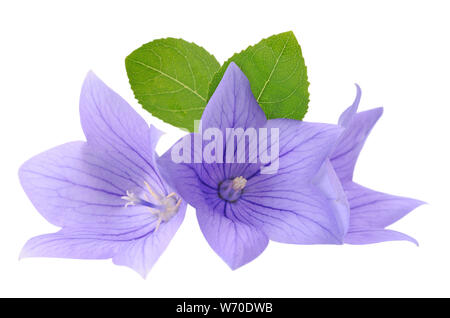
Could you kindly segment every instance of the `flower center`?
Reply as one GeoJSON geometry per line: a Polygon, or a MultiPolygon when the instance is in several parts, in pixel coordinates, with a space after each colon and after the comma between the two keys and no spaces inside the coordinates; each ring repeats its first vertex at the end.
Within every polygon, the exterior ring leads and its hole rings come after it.
{"type": "Polygon", "coordinates": [[[144,198],[140,197],[133,192],[126,190],[126,196],[122,196],[121,199],[126,200],[125,207],[138,205],[147,207],[153,215],[157,216],[157,224],[155,230],[156,232],[162,222],[168,222],[178,211],[179,207],[181,203],[181,198],[177,197],[176,193],[173,192],[166,196],[165,197],[153,191],[149,184],[144,181],[144,183],[149,193],[153,198],[156,203],[152,203],[149,197],[146,192],[141,193],[144,198]]]}
{"type": "Polygon", "coordinates": [[[225,180],[219,184],[219,196],[223,199],[230,202],[234,202],[238,200],[241,195],[244,188],[247,182],[247,180],[241,176],[233,179],[229,179],[225,180]]]}

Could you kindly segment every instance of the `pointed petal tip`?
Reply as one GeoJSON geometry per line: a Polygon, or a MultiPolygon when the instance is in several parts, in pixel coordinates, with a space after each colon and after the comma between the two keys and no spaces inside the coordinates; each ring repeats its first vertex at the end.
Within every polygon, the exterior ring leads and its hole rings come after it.
{"type": "Polygon", "coordinates": [[[151,135],[155,140],[155,145],[153,146],[157,146],[156,145],[159,140],[159,138],[166,134],[166,132],[162,130],[161,130],[154,125],[152,123],[149,127],[149,130],[151,135]]]}
{"type": "Polygon", "coordinates": [[[90,88],[93,82],[99,81],[99,79],[95,73],[91,70],[89,70],[86,74],[82,85],[81,94],[80,92],[81,97],[87,93],[87,92],[90,88]]]}
{"type": "Polygon", "coordinates": [[[95,73],[93,70],[89,70],[86,74],[84,82],[91,81],[99,80],[99,78],[95,73]]]}
{"type": "Polygon", "coordinates": [[[240,69],[237,64],[233,61],[231,61],[228,67],[228,68],[232,69],[236,69],[240,70],[240,69]]]}
{"type": "Polygon", "coordinates": [[[25,258],[38,257],[38,255],[33,255],[27,247],[30,241],[29,239],[24,245],[21,250],[19,254],[18,260],[20,261],[25,258]]]}
{"type": "Polygon", "coordinates": [[[419,247],[419,242],[414,238],[406,234],[399,232],[403,237],[404,238],[399,238],[398,241],[402,241],[409,242],[415,245],[417,246],[415,247],[419,247]]]}
{"type": "Polygon", "coordinates": [[[18,257],[18,261],[22,261],[23,259],[37,257],[39,256],[32,255],[28,253],[23,250],[22,250],[19,255],[18,257]]]}
{"type": "Polygon", "coordinates": [[[27,257],[25,254],[23,248],[19,254],[18,259],[18,261],[21,261],[22,259],[27,257]]]}
{"type": "Polygon", "coordinates": [[[153,124],[150,124],[149,127],[156,132],[158,132],[158,134],[162,135],[166,134],[166,132],[158,128],[153,124]]]}
{"type": "Polygon", "coordinates": [[[234,62],[230,62],[230,63],[227,68],[224,74],[223,78],[225,78],[225,76],[230,76],[235,75],[244,76],[246,79],[245,75],[238,65],[234,62]]]}
{"type": "Polygon", "coordinates": [[[378,107],[370,110],[374,112],[378,114],[376,115],[379,115],[380,118],[384,112],[384,108],[382,107],[378,107]]]}
{"type": "Polygon", "coordinates": [[[144,272],[136,271],[140,276],[142,279],[146,280],[150,271],[148,271],[144,272]]]}
{"type": "Polygon", "coordinates": [[[415,209],[423,205],[429,205],[429,203],[427,202],[415,199],[410,199],[412,200],[416,203],[413,205],[415,205],[413,209],[415,209]]]}
{"type": "Polygon", "coordinates": [[[362,94],[362,91],[360,85],[358,83],[354,83],[354,84],[356,88],[356,93],[355,102],[357,101],[358,103],[358,105],[362,94]]]}
{"type": "Polygon", "coordinates": [[[361,89],[358,83],[354,83],[354,84],[356,88],[356,96],[359,97],[357,96],[361,97],[362,91],[361,93],[361,89]]]}
{"type": "Polygon", "coordinates": [[[115,257],[112,257],[112,263],[115,265],[128,268],[129,269],[130,269],[139,275],[142,279],[146,280],[150,271],[152,267],[151,267],[147,269],[143,269],[136,266],[131,266],[133,265],[128,264],[118,261],[117,260],[115,257]]]}
{"type": "Polygon", "coordinates": [[[82,86],[81,94],[94,90],[94,91],[98,90],[98,88],[102,87],[111,90],[106,84],[94,71],[90,70],[89,70],[86,75],[82,86]]]}
{"type": "Polygon", "coordinates": [[[228,266],[232,271],[235,271],[252,261],[243,262],[245,263],[239,262],[233,262],[233,260],[227,260],[223,258],[222,259],[228,266]]]}
{"type": "Polygon", "coordinates": [[[87,91],[91,90],[97,86],[103,87],[101,86],[107,86],[93,70],[89,70],[87,73],[83,82],[81,93],[82,95],[86,93],[87,91]]]}
{"type": "Polygon", "coordinates": [[[243,265],[238,265],[230,263],[229,263],[225,261],[229,268],[233,271],[234,271],[241,267],[243,265]]]}
{"type": "Polygon", "coordinates": [[[345,244],[357,245],[361,245],[381,243],[391,241],[407,241],[419,246],[418,241],[412,237],[406,234],[393,230],[388,229],[366,228],[368,229],[354,230],[350,230],[344,238],[345,244]]]}
{"type": "Polygon", "coordinates": [[[410,236],[402,233],[400,233],[404,235],[404,238],[398,241],[404,241],[409,242],[413,244],[417,247],[419,247],[419,242],[417,240],[410,236]]]}
{"type": "Polygon", "coordinates": [[[235,271],[248,264],[254,261],[262,252],[255,256],[250,258],[245,259],[239,258],[230,258],[223,256],[225,255],[220,255],[217,251],[215,252],[219,255],[223,262],[225,262],[228,267],[233,271],[235,271]]]}
{"type": "Polygon", "coordinates": [[[376,107],[378,108],[374,108],[357,113],[356,116],[357,120],[361,121],[361,122],[366,124],[369,129],[369,133],[371,130],[381,117],[383,115],[384,109],[383,107],[376,107]]]}
{"type": "MultiPolygon", "coordinates": [[[[429,205],[429,203],[424,201],[413,199],[409,199],[411,203],[409,213],[415,210],[420,207],[425,205],[429,205]]],[[[417,241],[416,244],[418,245],[417,241]]]]}
{"type": "Polygon", "coordinates": [[[356,96],[351,106],[348,107],[340,116],[338,122],[339,125],[343,127],[347,127],[350,123],[355,115],[357,113],[361,97],[361,90],[358,84],[356,83],[355,82],[356,90],[356,96]]]}

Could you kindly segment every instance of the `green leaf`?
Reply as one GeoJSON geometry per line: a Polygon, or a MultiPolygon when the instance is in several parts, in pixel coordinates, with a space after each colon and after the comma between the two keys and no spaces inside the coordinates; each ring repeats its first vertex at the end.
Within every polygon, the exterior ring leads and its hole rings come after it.
{"type": "Polygon", "coordinates": [[[206,105],[209,83],[220,66],[215,57],[202,48],[193,43],[187,42],[181,39],[167,38],[153,41],[144,45],[131,53],[125,60],[126,68],[130,84],[136,98],[143,107],[153,115],[170,124],[193,131],[194,127],[194,120],[199,120],[206,105]]]}
{"type": "Polygon", "coordinates": [[[215,75],[210,85],[209,90],[208,99],[212,96],[230,62],[235,62],[246,75],[249,80],[253,94],[269,119],[274,118],[290,118],[299,120],[302,119],[307,111],[309,99],[307,73],[300,46],[292,32],[286,32],[276,35],[274,35],[232,56],[219,70],[215,75]]]}

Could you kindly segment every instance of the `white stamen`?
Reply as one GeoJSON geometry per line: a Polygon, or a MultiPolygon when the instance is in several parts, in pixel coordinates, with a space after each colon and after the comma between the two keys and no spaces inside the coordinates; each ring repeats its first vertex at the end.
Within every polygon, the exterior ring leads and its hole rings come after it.
{"type": "MultiPolygon", "coordinates": [[[[179,207],[181,203],[181,199],[177,199],[177,195],[173,192],[164,197],[160,195],[152,189],[148,183],[144,181],[144,183],[148,191],[154,199],[155,199],[156,203],[151,203],[160,207],[154,208],[147,206],[151,214],[155,215],[157,217],[157,221],[155,231],[158,230],[162,222],[166,222],[170,220],[178,211],[179,207]]],[[[126,195],[121,197],[124,200],[128,201],[124,207],[140,205],[138,204],[144,205],[145,201],[140,199],[136,194],[132,192],[127,190],[126,195]]],[[[150,202],[148,194],[144,192],[142,195],[146,201],[150,202]]]]}
{"type": "Polygon", "coordinates": [[[132,206],[136,205],[140,200],[134,193],[127,190],[126,193],[127,194],[126,196],[122,196],[121,199],[128,201],[125,205],[125,207],[132,206]]]}
{"type": "Polygon", "coordinates": [[[161,196],[157,195],[152,189],[149,184],[145,181],[144,182],[144,183],[147,188],[149,192],[156,200],[160,200],[161,198],[161,196]]]}
{"type": "Polygon", "coordinates": [[[154,232],[158,231],[160,225],[162,221],[162,219],[160,216],[157,221],[157,222],[154,232]]]}
{"type": "Polygon", "coordinates": [[[245,186],[247,182],[247,180],[241,176],[240,177],[236,177],[232,182],[232,188],[236,191],[242,190],[245,186]]]}

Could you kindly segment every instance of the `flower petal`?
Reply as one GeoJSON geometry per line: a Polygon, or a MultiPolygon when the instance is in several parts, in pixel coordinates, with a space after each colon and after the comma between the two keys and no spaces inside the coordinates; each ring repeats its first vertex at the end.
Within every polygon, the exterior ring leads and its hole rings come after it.
{"type": "Polygon", "coordinates": [[[250,179],[248,185],[267,179],[276,179],[280,182],[282,179],[293,180],[302,184],[308,184],[317,173],[329,155],[342,131],[340,127],[335,125],[325,124],[310,123],[289,119],[273,119],[266,122],[265,128],[268,128],[267,138],[268,152],[270,153],[277,150],[274,145],[278,144],[278,150],[279,168],[274,173],[264,174],[257,173],[249,178],[250,179]],[[279,129],[279,137],[278,142],[272,140],[272,129],[279,129]]]}
{"type": "Polygon", "coordinates": [[[132,240],[121,246],[117,254],[113,258],[114,264],[127,266],[133,269],[145,278],[148,273],[164,251],[177,231],[184,219],[186,207],[186,205],[182,204],[177,214],[166,223],[162,223],[158,230],[149,235],[136,240],[132,240]]]}
{"type": "Polygon", "coordinates": [[[188,151],[191,152],[188,163],[181,162],[176,164],[172,157],[172,151],[176,145],[170,149],[157,160],[160,172],[166,182],[191,205],[195,207],[199,206],[205,203],[205,198],[210,195],[217,195],[217,190],[218,184],[224,177],[221,166],[204,163],[194,163],[195,152],[199,149],[193,144],[197,134],[189,134],[177,142],[177,144],[186,141],[188,151]]]}
{"type": "Polygon", "coordinates": [[[205,206],[197,209],[197,216],[200,227],[206,239],[214,251],[234,270],[253,260],[263,252],[268,243],[268,239],[265,234],[251,225],[240,221],[235,215],[241,213],[238,206],[233,204],[228,203],[222,200],[218,200],[214,209],[209,208],[205,206]]]}
{"type": "Polygon", "coordinates": [[[329,163],[324,163],[342,130],[338,126],[322,124],[314,124],[285,119],[269,120],[267,127],[276,127],[280,128],[279,149],[279,167],[278,172],[271,174],[258,174],[248,179],[247,184],[239,201],[248,218],[256,227],[260,228],[273,240],[287,243],[308,244],[316,244],[325,243],[340,244],[348,226],[348,206],[338,179],[329,163]]]}
{"type": "Polygon", "coordinates": [[[251,224],[260,229],[272,240],[284,243],[303,244],[341,244],[345,233],[342,224],[342,220],[338,220],[335,209],[330,209],[329,200],[316,188],[296,188],[280,186],[273,186],[266,194],[261,191],[253,192],[249,190],[245,192],[238,202],[243,215],[251,224]]]}
{"type": "Polygon", "coordinates": [[[361,96],[361,90],[359,86],[360,85],[355,84],[357,91],[357,93],[354,101],[352,105],[345,110],[341,115],[339,119],[338,124],[343,127],[347,127],[351,122],[358,109],[359,104],[361,96]]]}
{"type": "Polygon", "coordinates": [[[256,101],[250,87],[250,83],[244,74],[234,62],[231,62],[224,74],[222,79],[207,105],[202,116],[202,126],[204,130],[211,127],[223,130],[224,136],[226,128],[241,128],[245,129],[251,127],[256,129],[263,126],[266,121],[266,117],[263,111],[256,101]]]}
{"type": "Polygon", "coordinates": [[[70,234],[68,231],[62,230],[56,233],[41,235],[33,238],[28,241],[23,248],[20,255],[20,258],[32,257],[53,257],[62,258],[85,259],[107,259],[114,256],[122,242],[121,241],[105,240],[100,240],[96,237],[70,234]]]}
{"type": "Polygon", "coordinates": [[[343,189],[330,163],[326,161],[310,184],[302,187],[299,182],[294,179],[278,183],[271,180],[263,182],[255,187],[248,187],[242,197],[240,202],[247,213],[247,218],[256,226],[261,229],[273,240],[286,243],[307,244],[320,244],[324,243],[341,244],[342,240],[348,229],[349,217],[349,206],[343,189]]]}
{"type": "Polygon", "coordinates": [[[179,212],[168,222],[163,222],[155,232],[154,227],[141,230],[140,236],[130,236],[131,232],[123,230],[122,233],[110,234],[101,234],[91,231],[65,228],[56,233],[43,235],[32,238],[25,245],[22,250],[20,257],[50,257],[80,259],[104,259],[113,258],[113,262],[118,265],[125,265],[135,270],[145,278],[148,273],[154,264],[166,248],[181,224],[184,218],[186,206],[185,204],[180,207],[179,212]]]}
{"type": "MultiPolygon", "coordinates": [[[[176,146],[170,149],[159,159],[158,163],[161,167],[161,172],[170,185],[176,189],[191,205],[198,206],[204,203],[203,197],[212,194],[217,195],[217,188],[218,184],[228,178],[239,176],[247,177],[259,169],[260,165],[249,163],[249,157],[255,156],[255,151],[248,146],[248,140],[246,140],[245,154],[246,158],[245,163],[226,163],[226,147],[229,140],[227,133],[227,128],[240,128],[244,129],[251,128],[257,129],[265,124],[266,120],[264,113],[253,96],[248,80],[236,64],[232,62],[227,69],[219,85],[205,108],[202,118],[202,129],[199,134],[190,134],[179,140],[176,145],[186,144],[190,151],[187,162],[175,163],[171,155],[176,146]],[[221,162],[213,162],[207,163],[204,157],[203,150],[209,141],[202,140],[209,128],[215,128],[219,130],[222,136],[222,143],[216,143],[223,153],[221,162]]],[[[236,148],[243,135],[234,141],[234,152],[236,155],[236,148]]]]}
{"type": "Polygon", "coordinates": [[[415,239],[405,234],[398,232],[390,230],[382,229],[366,229],[356,230],[350,230],[344,239],[344,243],[349,244],[357,245],[378,243],[388,241],[409,241],[417,245],[419,244],[415,239]]]}
{"type": "Polygon", "coordinates": [[[334,151],[330,157],[331,162],[337,174],[342,182],[352,180],[355,165],[360,152],[371,130],[382,114],[383,110],[382,108],[376,108],[363,112],[357,113],[347,125],[345,130],[339,140],[334,151]]]}
{"type": "Polygon", "coordinates": [[[384,228],[392,224],[400,219],[422,204],[424,204],[424,202],[418,200],[386,194],[369,189],[352,182],[344,183],[344,189],[347,195],[351,210],[350,217],[350,228],[384,228]]]}
{"type": "Polygon", "coordinates": [[[125,208],[124,196],[128,196],[130,191],[138,196],[145,195],[151,201],[151,196],[148,192],[155,192],[161,195],[167,195],[170,189],[162,180],[157,171],[155,162],[156,156],[154,149],[162,132],[153,127],[149,128],[143,119],[118,95],[111,90],[92,73],[89,73],[84,83],[80,100],[80,110],[82,125],[88,142],[73,142],[49,150],[27,161],[19,170],[19,175],[23,188],[39,212],[50,222],[64,228],[57,233],[44,235],[31,239],[24,247],[21,257],[36,256],[79,258],[113,258],[115,263],[129,266],[145,276],[167,245],[183,220],[186,207],[185,202],[180,206],[177,214],[169,220],[164,222],[157,229],[158,219],[147,207],[137,205],[125,208]],[[147,190],[148,184],[154,190],[147,190]],[[135,249],[139,245],[139,252],[135,249]]]}
{"type": "Polygon", "coordinates": [[[141,116],[121,97],[107,86],[92,72],[87,75],[83,85],[80,98],[80,113],[81,123],[88,142],[93,147],[98,150],[114,152],[117,159],[124,163],[132,169],[148,177],[150,185],[159,192],[166,195],[168,194],[168,190],[158,174],[155,163],[155,149],[156,143],[162,133],[155,128],[150,128],[141,116]]]}
{"type": "Polygon", "coordinates": [[[346,194],[341,183],[334,170],[329,160],[326,160],[316,176],[314,178],[312,183],[317,186],[319,190],[326,199],[328,204],[326,210],[330,212],[330,217],[335,217],[340,233],[343,234],[347,233],[349,227],[350,209],[346,194]]]}
{"type": "Polygon", "coordinates": [[[127,190],[138,189],[144,189],[144,178],[134,171],[129,170],[109,153],[95,151],[91,146],[84,142],[72,142],[54,148],[34,157],[22,165],[19,171],[19,178],[24,189],[29,198],[36,208],[49,222],[59,226],[95,230],[103,234],[141,227],[153,222],[154,217],[145,207],[124,207],[125,201],[120,197],[125,195],[127,190]]]}
{"type": "Polygon", "coordinates": [[[220,166],[216,163],[211,163],[207,165],[214,171],[219,171],[222,182],[225,177],[230,178],[248,173],[250,174],[259,169],[260,165],[251,163],[253,159],[257,160],[257,145],[251,143],[245,133],[255,132],[255,137],[253,141],[256,141],[256,134],[259,128],[263,127],[266,122],[266,117],[262,109],[258,104],[251,90],[249,81],[244,74],[234,62],[231,62],[224,74],[222,79],[207,105],[202,116],[202,130],[204,136],[206,130],[212,128],[222,131],[223,149],[223,156],[222,160],[225,164],[220,166]],[[227,158],[227,152],[226,147],[233,150],[234,158],[233,163],[227,158]],[[237,153],[237,147],[242,142],[245,148],[245,153],[237,153]],[[235,132],[242,128],[242,133],[235,136],[232,134],[230,129],[234,129],[235,132]],[[237,163],[241,159],[245,163],[237,163]]]}

